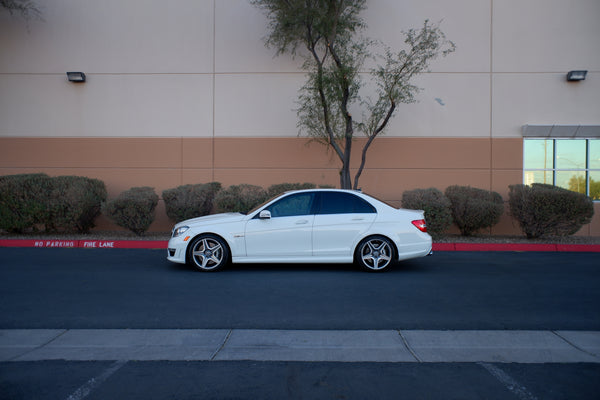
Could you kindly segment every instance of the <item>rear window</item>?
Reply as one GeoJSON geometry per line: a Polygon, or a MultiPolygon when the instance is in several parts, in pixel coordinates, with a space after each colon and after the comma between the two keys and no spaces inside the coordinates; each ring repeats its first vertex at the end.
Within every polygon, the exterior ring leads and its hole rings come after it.
{"type": "Polygon", "coordinates": [[[349,193],[337,192],[324,192],[320,194],[319,209],[319,214],[342,214],[365,213],[376,213],[376,209],[367,202],[359,197],[349,193]]]}

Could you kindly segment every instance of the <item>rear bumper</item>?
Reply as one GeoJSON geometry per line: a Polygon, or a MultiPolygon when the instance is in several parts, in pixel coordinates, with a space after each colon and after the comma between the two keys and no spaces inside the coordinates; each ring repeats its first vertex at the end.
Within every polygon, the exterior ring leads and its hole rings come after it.
{"type": "Polygon", "coordinates": [[[407,259],[423,257],[427,256],[432,255],[432,241],[431,237],[427,234],[419,235],[418,241],[410,243],[402,242],[404,243],[396,243],[398,250],[398,261],[407,260],[407,259]]]}

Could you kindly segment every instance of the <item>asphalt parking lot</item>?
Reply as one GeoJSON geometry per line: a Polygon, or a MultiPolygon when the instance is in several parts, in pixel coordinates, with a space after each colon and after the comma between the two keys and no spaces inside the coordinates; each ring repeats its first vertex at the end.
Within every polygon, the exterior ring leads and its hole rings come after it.
{"type": "Polygon", "coordinates": [[[80,399],[87,398],[394,398],[401,392],[405,398],[526,399],[598,398],[600,305],[598,255],[591,253],[500,253],[438,252],[434,256],[405,262],[382,274],[365,273],[349,265],[266,265],[233,266],[221,272],[206,274],[164,261],[164,251],[79,249],[0,249],[0,398],[80,399]]]}
{"type": "Polygon", "coordinates": [[[22,249],[0,248],[0,289],[4,298],[0,305],[0,329],[39,329],[213,329],[422,330],[600,330],[600,281],[599,256],[595,253],[439,252],[433,256],[404,262],[383,273],[366,273],[350,265],[235,265],[216,273],[201,273],[183,265],[168,263],[163,250],[22,249]]]}
{"type": "Polygon", "coordinates": [[[454,399],[469,400],[476,399],[495,400],[516,399],[596,399],[600,389],[597,378],[600,371],[596,364],[488,364],[466,363],[439,364],[395,363],[331,363],[235,361],[221,362],[174,362],[166,361],[144,362],[87,362],[43,361],[44,362],[0,363],[0,399],[86,399],[95,400],[118,399],[396,399],[454,399]]]}

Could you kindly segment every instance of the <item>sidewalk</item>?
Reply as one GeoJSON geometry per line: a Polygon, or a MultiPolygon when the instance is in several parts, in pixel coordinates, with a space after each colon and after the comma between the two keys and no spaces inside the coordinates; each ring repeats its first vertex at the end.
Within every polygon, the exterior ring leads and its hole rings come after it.
{"type": "Polygon", "coordinates": [[[216,329],[179,330],[159,329],[75,329],[71,330],[51,329],[17,329],[13,330],[0,330],[0,361],[81,360],[132,360],[215,361],[247,360],[264,361],[383,362],[427,362],[562,363],[600,363],[600,331],[479,331],[369,330],[351,331],[216,329]]]}

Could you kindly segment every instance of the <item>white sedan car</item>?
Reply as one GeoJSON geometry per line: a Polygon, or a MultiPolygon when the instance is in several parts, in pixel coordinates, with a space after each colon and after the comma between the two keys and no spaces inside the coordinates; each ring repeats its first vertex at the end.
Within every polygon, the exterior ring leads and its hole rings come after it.
{"type": "Polygon", "coordinates": [[[236,213],[217,214],[183,221],[175,225],[168,246],[168,260],[178,263],[188,263],[202,271],[214,271],[229,263],[348,263],[354,262],[371,272],[383,270],[395,261],[425,256],[431,253],[432,239],[427,230],[423,211],[396,209],[372,197],[357,191],[330,189],[314,189],[287,192],[269,201],[246,214],[236,213]]]}

